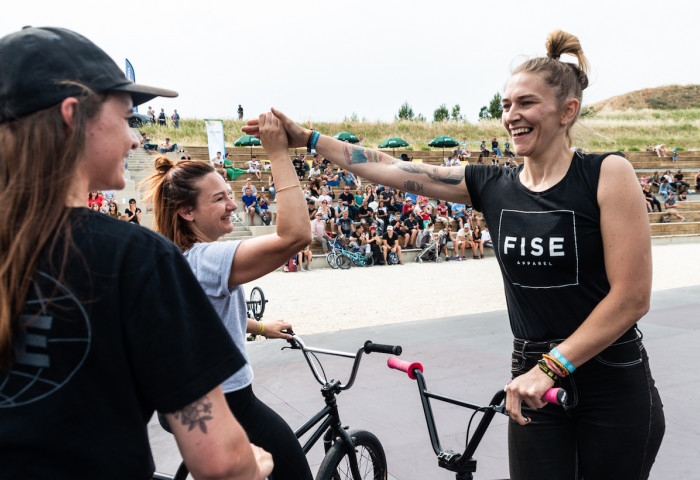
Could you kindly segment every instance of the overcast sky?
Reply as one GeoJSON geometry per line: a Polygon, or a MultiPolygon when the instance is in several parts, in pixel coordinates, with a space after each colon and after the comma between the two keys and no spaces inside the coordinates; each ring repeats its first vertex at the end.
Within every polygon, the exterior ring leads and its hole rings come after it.
{"type": "Polygon", "coordinates": [[[487,104],[496,92],[501,92],[511,70],[528,57],[545,55],[544,42],[549,31],[560,28],[577,35],[592,66],[589,88],[584,92],[584,105],[630,91],[663,85],[700,83],[698,2],[674,0],[657,1],[591,0],[584,2],[559,1],[373,0],[337,1],[332,0],[178,1],[19,1],[4,1],[0,18],[0,36],[18,30],[24,25],[66,27],[82,33],[108,52],[123,70],[126,57],[134,66],[137,82],[177,90],[181,95],[175,99],[157,99],[149,104],[170,114],[175,107],[183,117],[234,118],[238,103],[243,105],[247,119],[274,105],[299,121],[336,121],[353,115],[371,121],[392,121],[403,101],[430,120],[439,104],[459,105],[469,121],[476,121],[480,107],[487,104]]]}

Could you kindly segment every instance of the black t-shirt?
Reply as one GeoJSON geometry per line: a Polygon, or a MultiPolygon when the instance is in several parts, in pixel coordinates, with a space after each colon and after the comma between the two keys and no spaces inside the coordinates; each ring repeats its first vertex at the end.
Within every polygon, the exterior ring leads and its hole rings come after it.
{"type": "Polygon", "coordinates": [[[531,192],[517,178],[523,166],[513,169],[496,166],[468,165],[465,170],[466,184],[475,209],[483,212],[491,233],[493,244],[503,275],[511,327],[516,337],[535,341],[568,337],[588,316],[609,291],[610,287],[605,270],[603,245],[600,226],[600,212],[597,200],[598,183],[602,162],[607,155],[575,155],[566,176],[557,184],[544,192],[531,192]]]}
{"type": "Polygon", "coordinates": [[[368,215],[369,213],[370,217],[373,212],[372,208],[364,206],[360,206],[358,211],[358,215],[361,217],[364,217],[368,215]]]}
{"type": "Polygon", "coordinates": [[[140,224],[137,214],[142,211],[141,210],[141,209],[137,207],[135,211],[132,212],[129,208],[125,209],[125,215],[130,216],[128,220],[128,222],[138,224],[140,224]]]}
{"type": "Polygon", "coordinates": [[[391,192],[387,190],[382,190],[379,194],[380,198],[386,202],[384,203],[387,203],[391,201],[392,197],[393,196],[391,192]]]}
{"type": "Polygon", "coordinates": [[[60,275],[60,258],[51,263],[44,252],[28,295],[23,317],[28,327],[19,337],[15,366],[8,372],[0,372],[0,476],[4,479],[25,479],[46,478],[68,480],[97,476],[102,479],[149,479],[154,471],[146,427],[155,410],[172,413],[202,397],[243,366],[245,362],[180,252],[172,243],[152,231],[128,225],[105,215],[80,208],[72,210],[73,238],[77,247],[60,275]],[[35,316],[46,299],[52,300],[46,310],[35,316]]]}
{"type": "Polygon", "coordinates": [[[351,226],[353,222],[353,220],[348,217],[349,218],[344,218],[340,217],[336,222],[341,231],[344,235],[349,236],[351,233],[351,226]]]}
{"type": "Polygon", "coordinates": [[[398,237],[395,231],[394,234],[390,237],[388,233],[384,233],[382,237],[382,239],[386,241],[389,247],[393,247],[395,244],[398,237]]]}
{"type": "Polygon", "coordinates": [[[410,217],[403,221],[404,226],[406,226],[407,227],[409,231],[414,228],[417,228],[418,224],[418,221],[415,219],[413,220],[412,221],[410,217]]]}
{"type": "Polygon", "coordinates": [[[341,203],[343,202],[347,202],[348,207],[349,206],[354,204],[354,197],[352,194],[348,193],[341,193],[338,198],[341,203]]]}

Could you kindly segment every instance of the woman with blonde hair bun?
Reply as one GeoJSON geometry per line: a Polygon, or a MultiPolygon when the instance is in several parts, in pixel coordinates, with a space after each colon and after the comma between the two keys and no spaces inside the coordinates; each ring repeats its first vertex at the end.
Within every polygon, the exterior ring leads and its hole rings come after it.
{"type": "MultiPolygon", "coordinates": [[[[586,154],[571,151],[571,129],[579,115],[583,91],[588,85],[588,63],[577,37],[557,29],[546,38],[547,55],[524,62],[512,73],[502,97],[502,122],[522,163],[515,168],[475,165],[441,168],[396,160],[380,152],[341,142],[301,127],[279,112],[275,113],[284,123],[291,147],[309,146],[337,165],[373,182],[452,202],[470,204],[483,213],[503,275],[511,329],[515,338],[511,366],[512,380],[506,388],[506,407],[509,413],[509,450],[510,474],[513,479],[552,478],[647,479],[666,428],[662,405],[649,368],[649,361],[636,324],[649,310],[652,272],[650,230],[645,203],[631,163],[616,154],[586,154]],[[568,409],[543,402],[542,395],[554,385],[567,389],[571,402],[568,409]],[[562,61],[564,55],[574,56],[576,63],[562,61]]],[[[250,122],[246,132],[256,134],[257,122],[250,122]]]]}
{"type": "MultiPolygon", "coordinates": [[[[175,163],[163,156],[155,159],[156,172],[143,182],[147,186],[145,200],[154,204],[155,230],[178,245],[233,341],[244,355],[246,334],[256,334],[271,338],[292,338],[284,331],[292,326],[283,320],[261,322],[247,317],[243,285],[277,269],[311,242],[311,230],[304,196],[289,155],[285,131],[280,121],[270,112],[259,117],[260,133],[264,149],[268,153],[277,188],[277,213],[276,232],[243,240],[218,241],[234,230],[231,218],[238,206],[228,195],[227,184],[208,162],[186,160],[175,163]]],[[[257,398],[252,389],[253,372],[247,357],[245,366],[222,383],[223,391],[230,409],[243,427],[251,441],[272,454],[275,464],[272,474],[275,479],[312,479],[307,461],[295,434],[280,416],[257,398]]]]}

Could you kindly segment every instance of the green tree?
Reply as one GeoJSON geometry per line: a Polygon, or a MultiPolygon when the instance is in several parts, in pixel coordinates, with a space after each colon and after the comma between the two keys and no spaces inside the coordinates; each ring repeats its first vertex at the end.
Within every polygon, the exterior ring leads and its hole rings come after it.
{"type": "Polygon", "coordinates": [[[488,107],[487,106],[483,106],[480,111],[479,115],[479,119],[486,119],[490,118],[495,119],[501,119],[503,111],[501,101],[502,103],[502,99],[501,94],[497,92],[491,100],[488,107]]]}
{"type": "Polygon", "coordinates": [[[452,119],[453,120],[458,121],[462,120],[461,109],[460,105],[456,104],[452,109],[451,115],[452,119]]]}
{"type": "Polygon", "coordinates": [[[414,113],[412,107],[407,103],[409,102],[404,102],[406,103],[402,104],[397,115],[397,119],[400,120],[413,120],[414,118],[414,113]]]}
{"type": "Polygon", "coordinates": [[[450,116],[450,113],[448,109],[445,104],[441,104],[434,112],[433,117],[433,121],[436,122],[442,122],[448,120],[450,116]]]}

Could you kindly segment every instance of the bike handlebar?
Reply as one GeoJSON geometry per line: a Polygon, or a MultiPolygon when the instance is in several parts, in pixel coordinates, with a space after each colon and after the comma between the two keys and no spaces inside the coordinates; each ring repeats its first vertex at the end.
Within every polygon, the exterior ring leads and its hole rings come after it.
{"type": "MultiPolygon", "coordinates": [[[[396,357],[390,357],[387,362],[388,367],[405,372],[414,381],[416,378],[415,370],[419,370],[423,374],[423,368],[421,364],[417,362],[410,362],[402,360],[396,357]]],[[[561,388],[551,388],[546,391],[542,398],[546,402],[564,406],[567,404],[567,391],[561,388]]]]}
{"type": "Polygon", "coordinates": [[[402,351],[401,346],[388,345],[382,344],[376,344],[367,339],[364,345],[363,349],[364,353],[368,354],[373,352],[390,354],[397,355],[401,355],[402,351]]]}

